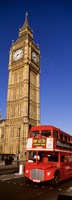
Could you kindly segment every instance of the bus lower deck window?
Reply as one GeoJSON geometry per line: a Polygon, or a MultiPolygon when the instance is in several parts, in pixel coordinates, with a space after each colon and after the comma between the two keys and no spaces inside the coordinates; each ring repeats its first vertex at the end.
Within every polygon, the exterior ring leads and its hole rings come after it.
{"type": "Polygon", "coordinates": [[[68,156],[64,155],[61,155],[61,162],[68,162],[68,156]]]}

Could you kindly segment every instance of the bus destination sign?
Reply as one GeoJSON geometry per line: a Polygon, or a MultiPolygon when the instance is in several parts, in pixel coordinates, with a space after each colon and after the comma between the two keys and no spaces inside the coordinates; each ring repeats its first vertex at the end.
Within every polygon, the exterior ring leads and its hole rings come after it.
{"type": "Polygon", "coordinates": [[[44,146],[45,148],[46,143],[46,139],[44,138],[37,138],[33,139],[33,146],[44,146]]]}

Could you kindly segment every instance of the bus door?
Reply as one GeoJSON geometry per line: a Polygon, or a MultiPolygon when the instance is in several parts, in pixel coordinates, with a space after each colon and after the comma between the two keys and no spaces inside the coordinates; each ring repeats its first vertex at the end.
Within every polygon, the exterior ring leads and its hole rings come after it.
{"type": "Polygon", "coordinates": [[[70,177],[70,166],[69,162],[68,157],[67,155],[63,155],[62,153],[61,158],[61,179],[65,179],[70,177]]]}

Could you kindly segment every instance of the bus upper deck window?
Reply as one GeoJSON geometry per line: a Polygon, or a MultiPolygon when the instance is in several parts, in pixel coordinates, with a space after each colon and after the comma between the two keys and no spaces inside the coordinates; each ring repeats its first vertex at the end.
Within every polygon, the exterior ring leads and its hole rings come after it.
{"type": "Polygon", "coordinates": [[[55,131],[54,129],[54,138],[58,138],[58,131],[55,131]]]}
{"type": "Polygon", "coordinates": [[[63,140],[63,135],[64,134],[60,133],[60,139],[63,140]]]}
{"type": "Polygon", "coordinates": [[[70,141],[72,144],[72,138],[70,136],[70,141]]]}
{"type": "Polygon", "coordinates": [[[35,137],[39,135],[39,131],[34,131],[30,132],[30,137],[35,137]]]}
{"type": "Polygon", "coordinates": [[[67,137],[67,141],[70,141],[70,137],[67,137]]]}
{"type": "Polygon", "coordinates": [[[67,141],[67,136],[64,135],[64,140],[67,141]]]}
{"type": "Polygon", "coordinates": [[[51,130],[43,130],[42,132],[42,136],[48,137],[51,136],[51,130]]]}

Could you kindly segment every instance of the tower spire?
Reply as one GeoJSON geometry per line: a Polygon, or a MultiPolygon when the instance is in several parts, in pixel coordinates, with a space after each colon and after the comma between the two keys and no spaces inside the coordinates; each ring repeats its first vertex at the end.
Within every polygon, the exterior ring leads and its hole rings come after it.
{"type": "Polygon", "coordinates": [[[28,21],[28,12],[26,12],[25,17],[24,27],[25,27],[29,26],[28,21]]]}
{"type": "Polygon", "coordinates": [[[32,39],[33,39],[33,34],[28,22],[28,12],[26,12],[25,15],[25,21],[22,27],[22,28],[19,29],[19,37],[23,36],[23,34],[27,34],[25,33],[29,34],[32,39]]]}

